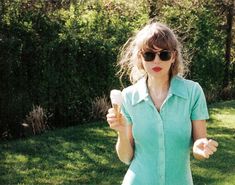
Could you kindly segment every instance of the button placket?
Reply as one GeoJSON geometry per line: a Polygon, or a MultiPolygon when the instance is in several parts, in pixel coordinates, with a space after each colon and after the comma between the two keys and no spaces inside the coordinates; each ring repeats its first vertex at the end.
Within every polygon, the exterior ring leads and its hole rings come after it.
{"type": "MultiPolygon", "coordinates": [[[[149,96],[146,100],[147,100],[149,104],[153,109],[156,114],[155,114],[157,118],[158,121],[157,128],[159,132],[158,144],[159,148],[158,149],[159,155],[159,159],[157,160],[158,166],[159,171],[158,176],[160,180],[160,184],[163,185],[165,185],[165,148],[164,129],[163,120],[161,116],[161,110],[163,106],[161,107],[160,112],[158,112],[158,111],[154,105],[149,96]]],[[[170,94],[166,99],[163,104],[164,105],[166,102],[171,96],[170,94]]]]}
{"type": "Polygon", "coordinates": [[[159,125],[159,134],[160,132],[159,139],[159,150],[160,148],[159,153],[159,176],[161,180],[161,184],[164,185],[165,183],[165,148],[164,133],[162,118],[159,125]]]}

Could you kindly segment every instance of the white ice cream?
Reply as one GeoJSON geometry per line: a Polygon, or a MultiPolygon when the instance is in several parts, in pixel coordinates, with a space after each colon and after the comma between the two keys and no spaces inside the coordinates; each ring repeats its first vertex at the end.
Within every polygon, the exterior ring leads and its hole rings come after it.
{"type": "Polygon", "coordinates": [[[116,104],[117,105],[121,106],[123,99],[121,91],[119,90],[113,89],[115,90],[111,90],[110,95],[110,97],[112,105],[116,104]]]}

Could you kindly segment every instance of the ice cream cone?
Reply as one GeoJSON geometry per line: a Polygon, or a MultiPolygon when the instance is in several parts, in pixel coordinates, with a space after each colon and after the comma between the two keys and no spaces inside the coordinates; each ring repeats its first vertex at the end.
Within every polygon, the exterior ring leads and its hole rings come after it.
{"type": "Polygon", "coordinates": [[[115,90],[115,89],[110,92],[110,97],[112,105],[113,109],[114,108],[116,116],[118,117],[116,118],[120,118],[121,114],[120,115],[122,102],[123,101],[122,94],[120,90],[115,90]]]}

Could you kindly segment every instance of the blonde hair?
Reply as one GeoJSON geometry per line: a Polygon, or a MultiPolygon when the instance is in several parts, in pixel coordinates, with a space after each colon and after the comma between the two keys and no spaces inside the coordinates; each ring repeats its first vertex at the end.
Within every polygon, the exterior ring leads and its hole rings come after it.
{"type": "Polygon", "coordinates": [[[141,78],[147,75],[142,65],[141,57],[140,56],[140,52],[148,50],[154,50],[154,46],[162,49],[166,49],[171,51],[175,51],[175,61],[172,65],[169,72],[170,77],[177,75],[181,75],[183,76],[187,68],[183,61],[181,51],[181,45],[173,31],[163,24],[158,22],[151,22],[145,26],[125,43],[121,49],[118,58],[118,65],[120,69],[117,74],[119,75],[121,80],[124,75],[129,75],[130,81],[133,84],[137,82],[141,78]]]}

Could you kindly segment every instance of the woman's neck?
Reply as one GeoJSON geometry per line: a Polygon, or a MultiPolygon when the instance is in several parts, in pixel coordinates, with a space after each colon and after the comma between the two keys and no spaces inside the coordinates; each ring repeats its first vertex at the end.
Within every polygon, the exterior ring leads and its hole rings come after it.
{"type": "Polygon", "coordinates": [[[150,93],[153,94],[161,96],[162,94],[166,94],[168,92],[169,88],[170,80],[169,76],[164,77],[160,78],[156,78],[149,76],[147,81],[147,85],[150,93]]]}

